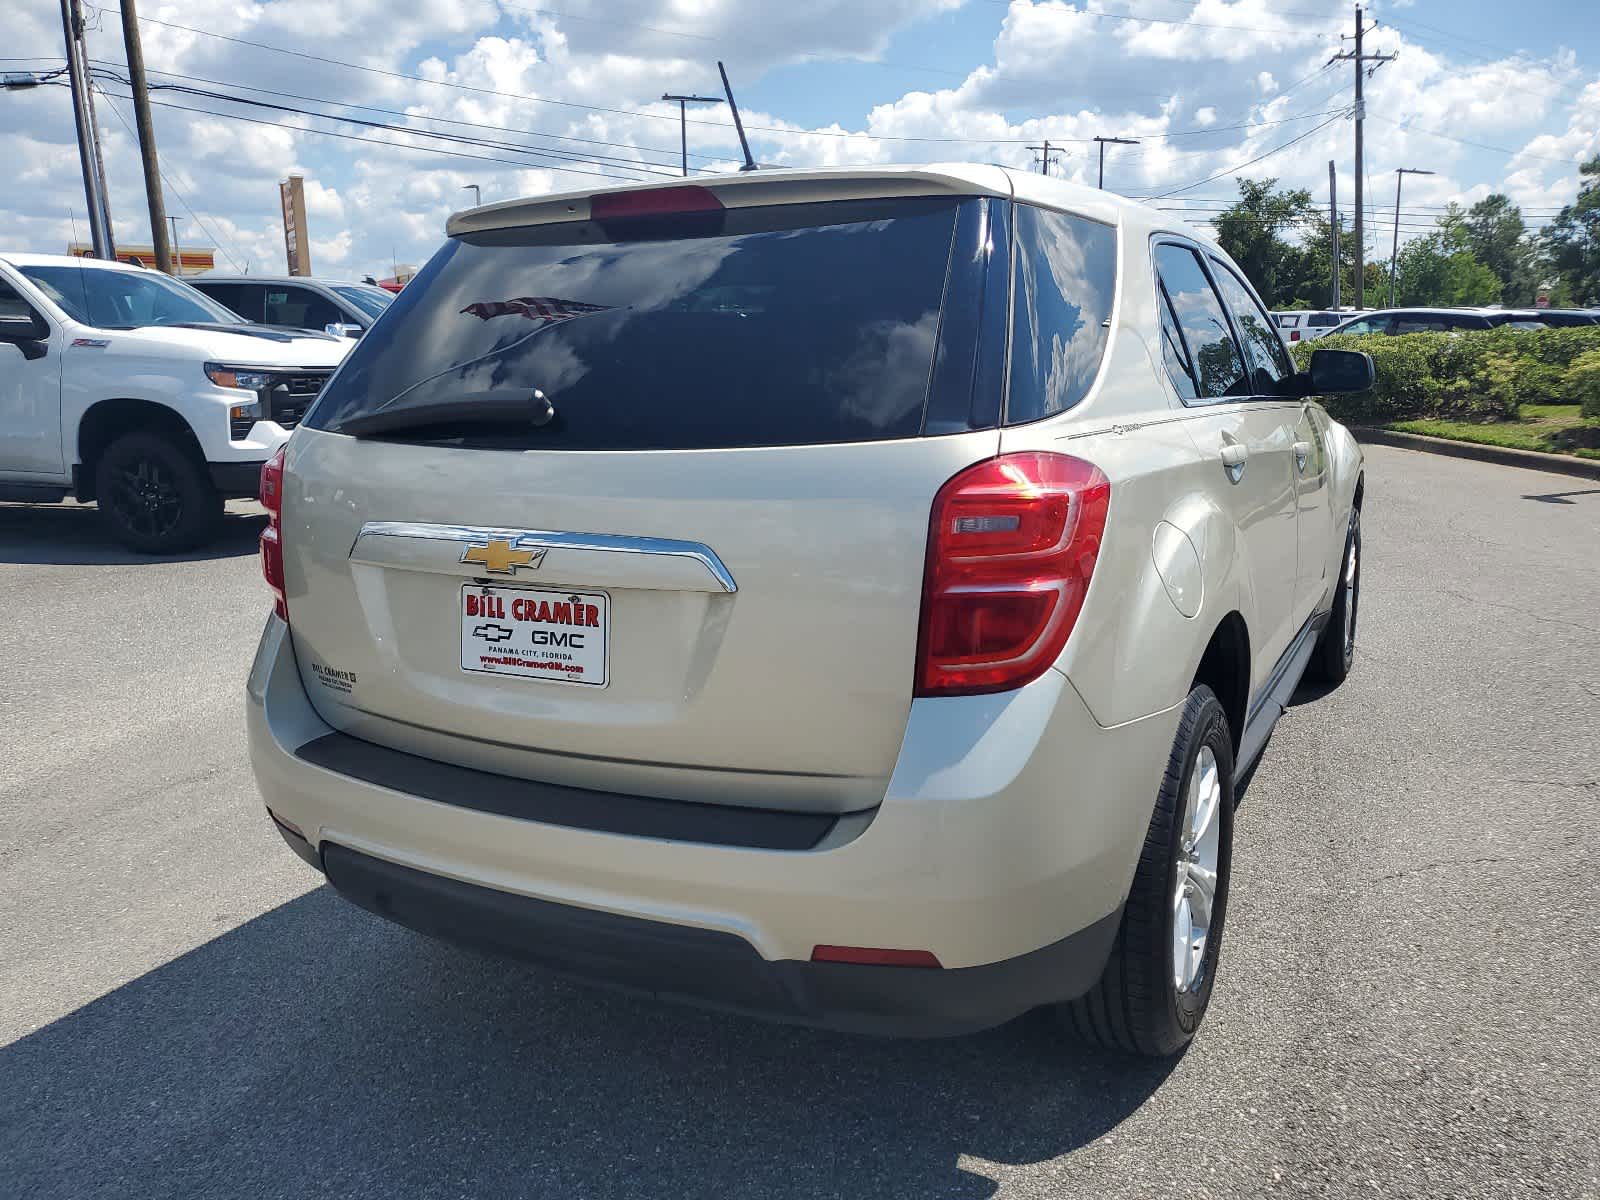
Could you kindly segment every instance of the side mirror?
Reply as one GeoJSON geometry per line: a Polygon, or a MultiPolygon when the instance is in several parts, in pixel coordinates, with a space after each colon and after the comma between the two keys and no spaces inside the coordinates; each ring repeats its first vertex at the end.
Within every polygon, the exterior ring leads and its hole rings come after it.
{"type": "Polygon", "coordinates": [[[342,337],[358,338],[364,333],[364,327],[358,324],[350,323],[329,323],[324,326],[324,332],[330,335],[342,337]]]}
{"type": "Polygon", "coordinates": [[[1369,390],[1375,384],[1375,369],[1371,356],[1365,352],[1333,349],[1316,349],[1311,353],[1308,375],[1310,394],[1354,393],[1369,390]]]}
{"type": "Polygon", "coordinates": [[[46,340],[49,335],[49,328],[43,320],[34,314],[2,314],[0,318],[0,343],[14,343],[26,359],[33,360],[43,357],[48,349],[46,340]]]}

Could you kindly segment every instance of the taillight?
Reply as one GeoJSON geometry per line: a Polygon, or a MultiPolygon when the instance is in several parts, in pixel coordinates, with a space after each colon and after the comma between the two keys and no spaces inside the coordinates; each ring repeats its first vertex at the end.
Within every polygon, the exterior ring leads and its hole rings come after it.
{"type": "Polygon", "coordinates": [[[989,693],[1017,688],[1039,677],[1059,656],[1079,615],[1101,545],[1111,486],[1098,467],[1064,454],[1025,451],[988,460],[965,470],[943,485],[933,503],[925,573],[915,694],[921,696],[989,693]]]}
{"type": "Polygon", "coordinates": [[[1291,330],[1289,337],[1290,342],[1297,342],[1300,338],[1300,332],[1297,330],[1291,330]]]}
{"type": "Polygon", "coordinates": [[[281,517],[285,450],[281,447],[262,467],[260,478],[260,502],[268,511],[269,521],[260,538],[260,556],[263,575],[274,596],[274,612],[285,621],[289,620],[285,590],[281,517]]]}

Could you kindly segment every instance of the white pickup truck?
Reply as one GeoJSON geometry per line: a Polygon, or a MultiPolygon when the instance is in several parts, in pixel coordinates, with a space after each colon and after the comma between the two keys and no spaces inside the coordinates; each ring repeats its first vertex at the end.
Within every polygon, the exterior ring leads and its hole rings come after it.
{"type": "Polygon", "coordinates": [[[325,334],[250,324],[177,279],[137,267],[57,255],[0,253],[0,500],[47,502],[68,498],[97,502],[113,535],[129,547],[147,553],[174,553],[203,543],[219,531],[224,499],[256,496],[261,465],[279,448],[353,343],[325,334]]]}

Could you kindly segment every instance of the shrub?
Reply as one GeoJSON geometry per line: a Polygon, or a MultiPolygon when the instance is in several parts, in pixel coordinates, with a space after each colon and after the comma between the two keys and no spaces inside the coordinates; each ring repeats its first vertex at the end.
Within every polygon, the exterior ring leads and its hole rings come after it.
{"type": "Polygon", "coordinates": [[[1485,421],[1513,419],[1521,403],[1580,402],[1579,392],[1589,396],[1597,386],[1594,367],[1586,365],[1574,375],[1574,364],[1591,362],[1600,352],[1600,326],[1533,331],[1497,330],[1356,337],[1344,335],[1294,344],[1295,361],[1304,369],[1315,349],[1358,349],[1373,356],[1376,375],[1375,387],[1358,395],[1325,397],[1327,408],[1337,419],[1372,425],[1408,419],[1449,418],[1485,421]]]}
{"type": "Polygon", "coordinates": [[[1589,418],[1600,418],[1600,349],[1585,352],[1572,359],[1563,376],[1561,395],[1570,403],[1580,403],[1582,415],[1589,418]]]}

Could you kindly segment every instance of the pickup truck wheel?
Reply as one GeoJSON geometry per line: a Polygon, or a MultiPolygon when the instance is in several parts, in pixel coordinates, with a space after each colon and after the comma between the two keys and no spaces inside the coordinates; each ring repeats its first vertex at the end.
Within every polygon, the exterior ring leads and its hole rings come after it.
{"type": "Polygon", "coordinates": [[[223,503],[200,463],[169,439],[154,434],[130,433],[118,438],[102,453],[96,468],[96,498],[114,537],[133,550],[152,554],[175,553],[195,547],[215,535],[222,519],[223,503]]]}
{"type": "Polygon", "coordinates": [[[1343,682],[1352,668],[1356,645],[1357,618],[1359,613],[1361,549],[1360,509],[1353,511],[1329,622],[1322,631],[1307,672],[1314,678],[1335,686],[1343,682]]]}
{"type": "Polygon", "coordinates": [[[1118,933],[1100,980],[1087,994],[1063,1006],[1065,1021],[1084,1040],[1108,1049],[1155,1057],[1169,1056],[1183,1049],[1195,1035],[1209,1003],[1219,957],[1230,877],[1234,803],[1232,743],[1224,710],[1209,686],[1198,685],[1187,698],[1118,933]]]}

